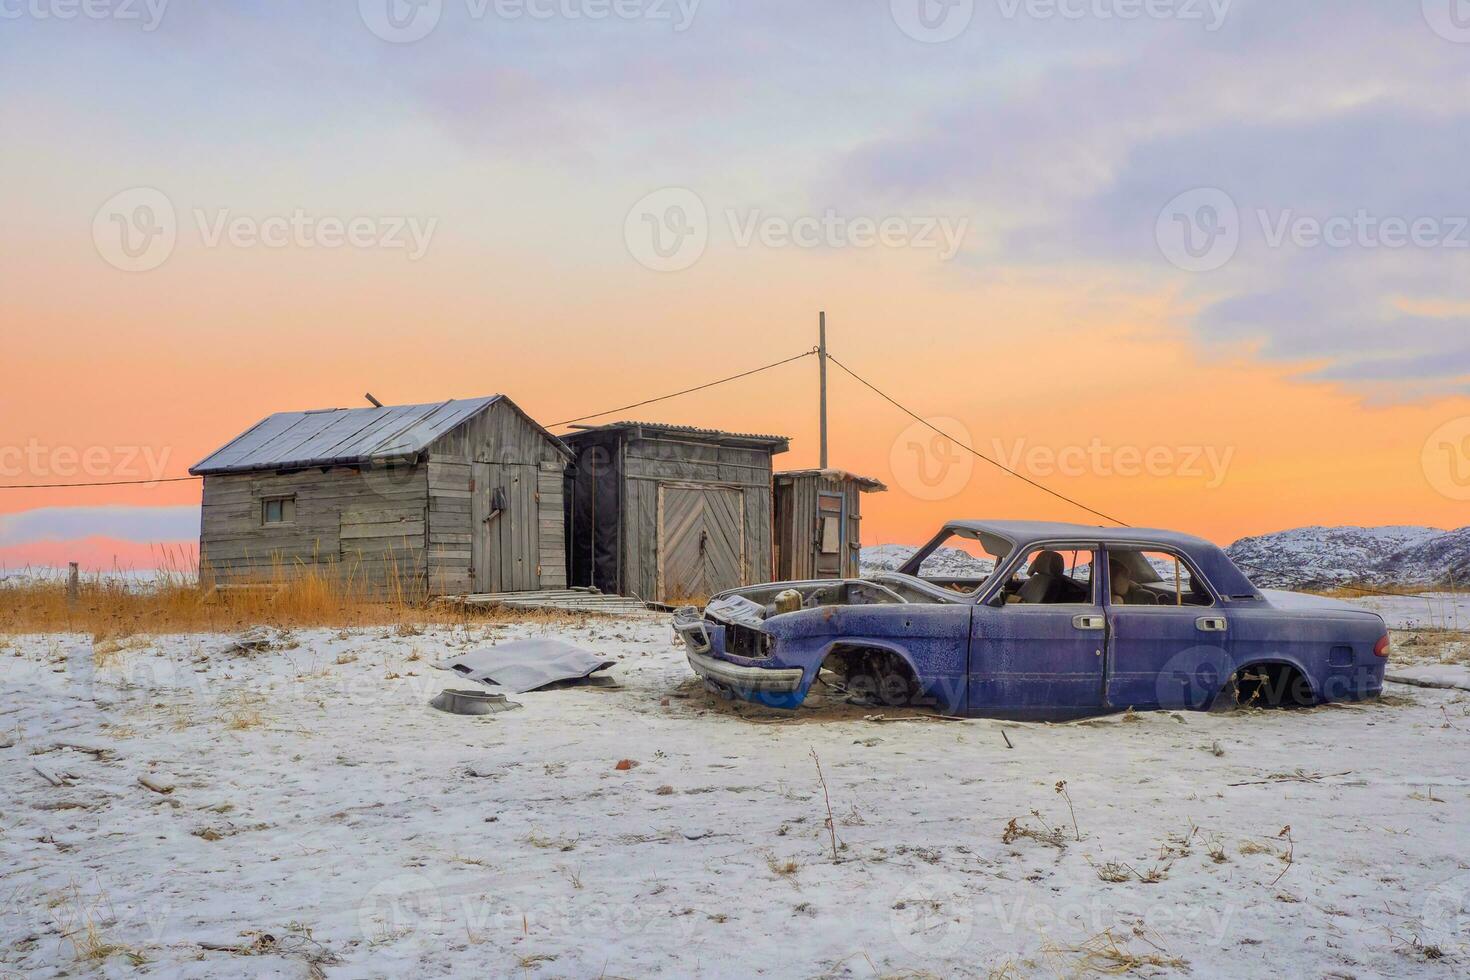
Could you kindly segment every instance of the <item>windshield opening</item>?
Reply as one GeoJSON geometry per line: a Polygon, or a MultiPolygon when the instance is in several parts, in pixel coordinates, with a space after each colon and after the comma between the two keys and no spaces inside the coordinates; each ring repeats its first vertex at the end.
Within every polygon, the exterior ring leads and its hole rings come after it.
{"type": "Polygon", "coordinates": [[[958,593],[970,594],[980,591],[1014,547],[1011,542],[996,535],[962,529],[946,529],[902,566],[898,571],[958,593]]]}

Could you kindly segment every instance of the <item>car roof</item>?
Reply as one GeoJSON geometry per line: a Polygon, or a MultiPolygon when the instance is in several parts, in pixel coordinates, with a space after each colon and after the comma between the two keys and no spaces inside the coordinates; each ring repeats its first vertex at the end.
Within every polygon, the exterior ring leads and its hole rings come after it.
{"type": "Polygon", "coordinates": [[[1152,546],[1178,550],[1190,558],[1220,594],[1233,599],[1261,599],[1262,595],[1219,546],[1202,538],[1174,531],[1147,528],[1107,527],[1056,522],[960,520],[946,523],[947,528],[999,536],[1023,550],[1036,543],[1056,542],[1095,543],[1106,545],[1152,546]]]}
{"type": "Polygon", "coordinates": [[[999,535],[1019,546],[1034,542],[1061,539],[1073,539],[1117,544],[1132,543],[1156,544],[1191,549],[1202,546],[1215,547],[1212,543],[1198,537],[1174,531],[1148,528],[1112,527],[1054,522],[1003,520],[959,520],[948,522],[949,527],[999,535]]]}

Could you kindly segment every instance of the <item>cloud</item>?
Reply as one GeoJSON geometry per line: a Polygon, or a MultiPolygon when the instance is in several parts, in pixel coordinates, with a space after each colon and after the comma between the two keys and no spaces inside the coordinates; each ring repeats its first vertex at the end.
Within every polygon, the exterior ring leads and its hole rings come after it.
{"type": "Polygon", "coordinates": [[[985,275],[1006,264],[1063,269],[1082,263],[1109,268],[1140,290],[1181,292],[1197,311],[1189,324],[1206,340],[1251,342],[1261,356],[1321,364],[1322,380],[1403,380],[1402,398],[1430,395],[1465,375],[1466,317],[1405,316],[1405,304],[1469,299],[1470,234],[1462,162],[1470,156],[1470,77],[1463,71],[1465,51],[1432,33],[1415,4],[1347,3],[1329,5],[1236,0],[1227,30],[1214,34],[1167,25],[1088,24],[1074,34],[1068,56],[1005,85],[968,89],[913,122],[909,131],[872,140],[846,154],[830,183],[855,198],[958,210],[976,217],[976,247],[962,261],[985,275]],[[1188,273],[1169,264],[1155,235],[1161,212],[1177,195],[1198,188],[1221,188],[1237,205],[1241,245],[1226,266],[1205,273],[1188,273]],[[1387,223],[1431,222],[1433,245],[1385,246],[1387,223]],[[1349,226],[1346,245],[1314,241],[1312,228],[1349,226]]]}
{"type": "Polygon", "coordinates": [[[152,507],[103,506],[84,507],[43,508],[0,516],[0,546],[6,548],[43,542],[68,541],[75,539],[98,537],[144,544],[198,540],[200,525],[200,508],[195,506],[152,507]]]}

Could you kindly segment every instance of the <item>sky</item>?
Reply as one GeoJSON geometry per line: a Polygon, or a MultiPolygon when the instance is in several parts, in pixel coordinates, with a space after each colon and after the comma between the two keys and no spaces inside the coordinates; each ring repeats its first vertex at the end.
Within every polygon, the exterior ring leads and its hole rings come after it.
{"type": "MultiPolygon", "coordinates": [[[[955,440],[1121,522],[1186,529],[1220,542],[1306,524],[1463,526],[1470,486],[1470,9],[1466,0],[542,0],[238,0],[0,0],[0,176],[9,228],[0,239],[0,484],[74,484],[174,477],[270,412],[361,405],[368,390],[390,405],[504,393],[547,425],[754,369],[813,348],[819,310],[840,363],[945,434],[939,437],[834,365],[830,376],[831,464],[883,479],[890,491],[865,500],[867,543],[917,543],[949,517],[1101,520],[966,453],[955,440]]],[[[0,568],[65,562],[138,568],[177,561],[198,535],[197,482],[0,491],[0,568]]],[[[639,418],[792,437],[780,469],[817,463],[817,361],[811,357],[726,385],[637,410],[639,418]]]]}

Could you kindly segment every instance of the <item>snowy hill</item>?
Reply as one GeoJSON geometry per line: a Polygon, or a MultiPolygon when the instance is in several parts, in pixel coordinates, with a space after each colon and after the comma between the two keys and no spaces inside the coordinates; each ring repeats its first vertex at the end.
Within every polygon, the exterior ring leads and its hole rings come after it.
{"type": "Polygon", "coordinates": [[[1259,587],[1273,588],[1320,587],[1356,582],[1399,582],[1399,568],[1392,558],[1398,553],[1418,547],[1446,534],[1442,530],[1425,527],[1401,526],[1369,528],[1349,527],[1304,527],[1240,540],[1226,549],[1231,557],[1259,587]]]}
{"type": "MultiPolygon", "coordinates": [[[[924,574],[939,577],[967,577],[988,575],[993,568],[992,562],[978,559],[956,548],[940,548],[925,561],[924,574]]],[[[861,574],[867,576],[883,571],[895,571],[907,562],[919,548],[915,546],[891,544],[863,547],[860,558],[861,574]]]]}
{"type": "MultiPolygon", "coordinates": [[[[1345,527],[1304,527],[1243,539],[1230,546],[1226,551],[1259,588],[1324,588],[1355,583],[1414,588],[1470,583],[1470,527],[1448,532],[1435,528],[1411,526],[1345,527]]],[[[942,549],[930,558],[926,572],[941,576],[971,576],[990,572],[990,566],[956,549],[942,549]]],[[[896,570],[918,549],[914,546],[887,544],[862,549],[862,574],[896,570]]]]}

